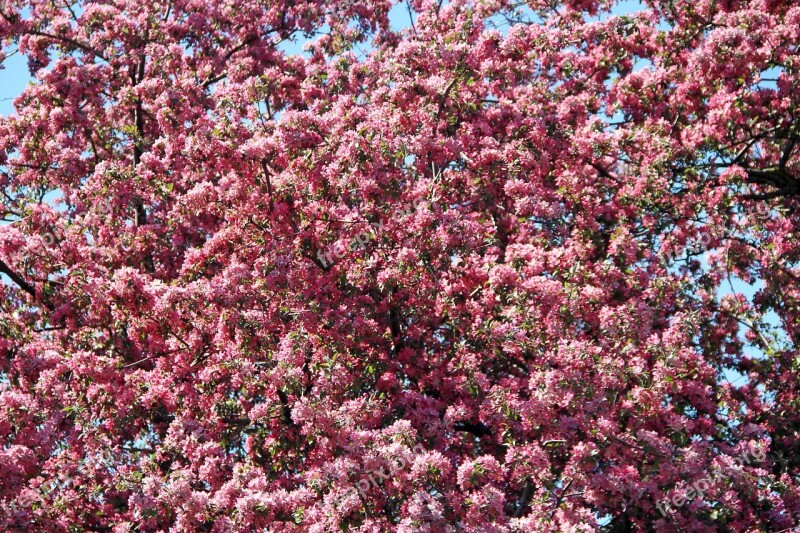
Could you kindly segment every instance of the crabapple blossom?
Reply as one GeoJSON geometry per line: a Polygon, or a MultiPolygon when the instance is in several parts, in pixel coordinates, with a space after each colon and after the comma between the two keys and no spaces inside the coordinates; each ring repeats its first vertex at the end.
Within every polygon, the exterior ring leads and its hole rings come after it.
{"type": "Polygon", "coordinates": [[[800,516],[800,239],[800,5],[790,0],[645,0],[638,6],[612,0],[346,0],[64,0],[0,0],[0,60],[21,53],[34,80],[14,101],[15,113],[0,119],[0,204],[5,222],[0,230],[0,531],[520,531],[777,531],[797,527],[800,516]],[[744,450],[763,450],[754,461],[736,462],[744,450]],[[400,30],[389,12],[410,17],[400,30]]]}

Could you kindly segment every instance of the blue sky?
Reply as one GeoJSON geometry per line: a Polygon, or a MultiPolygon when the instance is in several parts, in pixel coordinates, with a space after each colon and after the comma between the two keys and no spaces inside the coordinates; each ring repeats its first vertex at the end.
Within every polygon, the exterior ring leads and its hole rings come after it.
{"type": "Polygon", "coordinates": [[[0,115],[8,115],[14,112],[13,104],[13,100],[21,93],[31,80],[28,70],[26,58],[20,54],[15,54],[10,57],[6,58],[2,65],[4,67],[0,72],[0,115]]]}

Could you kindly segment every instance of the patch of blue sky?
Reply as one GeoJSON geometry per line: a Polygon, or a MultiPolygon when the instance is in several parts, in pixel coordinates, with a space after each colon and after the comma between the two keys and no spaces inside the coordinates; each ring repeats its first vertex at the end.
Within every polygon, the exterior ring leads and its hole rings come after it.
{"type": "Polygon", "coordinates": [[[390,28],[394,31],[401,31],[413,27],[416,21],[416,14],[411,10],[407,1],[405,0],[401,0],[393,5],[389,13],[389,20],[390,28]]]}
{"type": "Polygon", "coordinates": [[[6,49],[5,52],[8,55],[3,62],[0,71],[0,115],[5,116],[9,116],[15,112],[13,102],[33,80],[29,73],[26,58],[21,54],[15,52],[15,49],[6,49]]]}
{"type": "Polygon", "coordinates": [[[778,66],[773,66],[760,73],[759,80],[756,84],[758,88],[778,90],[778,87],[777,83],[784,69],[778,66]]]}
{"type": "Polygon", "coordinates": [[[299,55],[305,57],[310,57],[311,54],[305,49],[305,45],[322,35],[330,32],[330,28],[326,25],[313,33],[307,34],[300,32],[295,32],[289,37],[279,42],[276,46],[277,49],[286,54],[294,56],[299,55]]]}

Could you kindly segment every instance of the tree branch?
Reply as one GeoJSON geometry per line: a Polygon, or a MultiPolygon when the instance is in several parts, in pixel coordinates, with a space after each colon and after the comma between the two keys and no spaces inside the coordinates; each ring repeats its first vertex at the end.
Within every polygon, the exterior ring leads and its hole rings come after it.
{"type": "Polygon", "coordinates": [[[470,433],[480,438],[487,435],[491,435],[492,432],[490,428],[481,422],[476,423],[472,423],[467,421],[457,421],[452,425],[456,431],[462,431],[470,433]]]}
{"type": "MultiPolygon", "coordinates": [[[[136,138],[134,139],[133,154],[133,168],[134,172],[140,162],[143,152],[141,145],[144,134],[144,122],[142,104],[141,99],[137,98],[133,114],[134,125],[136,130],[136,138]]],[[[135,87],[141,82],[144,76],[145,64],[144,56],[139,61],[136,68],[131,68],[130,74],[132,86],[135,87]]],[[[138,227],[146,223],[147,218],[147,214],[141,201],[135,199],[134,203],[135,217],[135,226],[138,227]]]]}
{"type": "Polygon", "coordinates": [[[284,391],[278,388],[277,393],[278,397],[282,405],[282,416],[285,422],[286,422],[291,426],[296,426],[291,416],[291,408],[288,402],[288,397],[284,391]]]}
{"type": "Polygon", "coordinates": [[[34,286],[25,281],[23,278],[10,269],[8,265],[0,259],[0,272],[5,274],[21,289],[29,294],[35,298],[36,294],[34,286]]]}
{"type": "Polygon", "coordinates": [[[513,514],[513,518],[518,518],[522,513],[525,507],[528,503],[530,498],[533,487],[529,479],[526,483],[522,493],[516,502],[516,506],[515,510],[513,514]]]}
{"type": "MultiPolygon", "coordinates": [[[[25,29],[21,31],[22,34],[38,36],[62,42],[63,43],[71,45],[84,51],[92,54],[107,62],[109,61],[103,54],[89,45],[68,37],[56,35],[33,29],[25,29]]],[[[16,21],[0,9],[0,14],[9,24],[13,25],[21,21],[16,21]]]]}

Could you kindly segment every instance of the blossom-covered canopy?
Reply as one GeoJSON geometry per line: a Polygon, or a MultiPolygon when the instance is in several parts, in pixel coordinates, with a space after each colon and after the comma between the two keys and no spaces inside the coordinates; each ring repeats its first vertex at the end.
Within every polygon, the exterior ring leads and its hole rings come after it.
{"type": "Polygon", "coordinates": [[[648,0],[640,5],[610,0],[412,0],[395,5],[386,0],[0,0],[0,58],[15,52],[26,56],[34,82],[14,101],[16,113],[0,119],[0,211],[0,436],[0,528],[4,531],[403,531],[542,532],[565,531],[780,531],[800,522],[800,239],[800,6],[792,0],[648,0]],[[403,30],[390,21],[389,12],[407,17],[403,30]]]}

